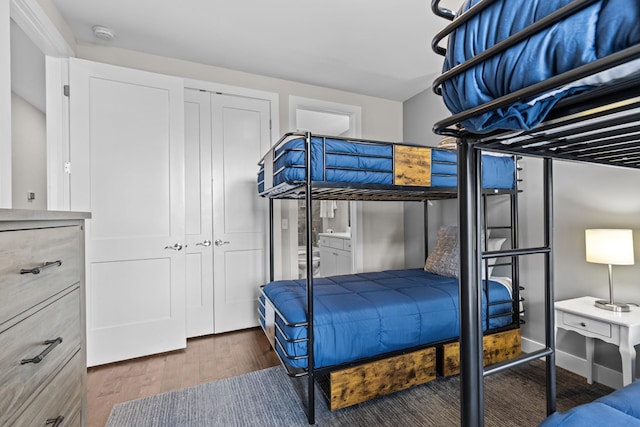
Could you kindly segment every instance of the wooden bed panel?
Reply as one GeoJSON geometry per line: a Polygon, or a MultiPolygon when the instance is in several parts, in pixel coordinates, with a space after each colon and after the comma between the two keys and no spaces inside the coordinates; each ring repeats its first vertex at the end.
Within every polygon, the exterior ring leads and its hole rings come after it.
{"type": "Polygon", "coordinates": [[[394,148],[394,185],[421,186],[431,186],[431,148],[411,146],[396,145],[394,148]]]}
{"type": "Polygon", "coordinates": [[[330,407],[332,411],[360,403],[375,398],[431,381],[436,378],[436,351],[434,347],[424,349],[341,370],[330,372],[330,407]]]}
{"type": "MultiPolygon", "coordinates": [[[[483,344],[484,366],[511,359],[521,354],[521,330],[519,328],[483,336],[483,344]]],[[[457,375],[460,371],[460,346],[458,342],[443,345],[438,358],[438,370],[441,375],[446,376],[457,375]]]]}

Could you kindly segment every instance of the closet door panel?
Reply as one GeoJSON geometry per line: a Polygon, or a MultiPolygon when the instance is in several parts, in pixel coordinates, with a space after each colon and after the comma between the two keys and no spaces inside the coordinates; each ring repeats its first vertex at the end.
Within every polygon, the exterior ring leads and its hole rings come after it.
{"type": "Polygon", "coordinates": [[[184,92],[182,79],[87,61],[72,59],[70,63],[71,176],[70,181],[71,210],[91,211],[92,219],[87,222],[87,357],[90,366],[186,347],[185,316],[185,233],[184,172],[184,92]]]}
{"type": "Polygon", "coordinates": [[[186,318],[187,338],[214,333],[213,294],[213,261],[212,208],[211,127],[211,94],[207,92],[188,88],[185,92],[185,149],[186,243],[186,318]]]}
{"type": "Polygon", "coordinates": [[[265,284],[267,279],[266,256],[267,229],[266,231],[268,202],[256,195],[256,165],[270,147],[270,105],[269,101],[212,93],[212,132],[214,239],[214,324],[216,333],[257,326],[257,301],[260,286],[265,284]]]}

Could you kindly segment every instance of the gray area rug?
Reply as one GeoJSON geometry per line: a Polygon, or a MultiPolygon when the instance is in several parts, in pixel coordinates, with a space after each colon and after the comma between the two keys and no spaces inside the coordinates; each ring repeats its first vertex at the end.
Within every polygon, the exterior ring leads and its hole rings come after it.
{"type": "MultiPolygon", "coordinates": [[[[280,366],[243,375],[115,405],[106,427],[253,426],[308,426],[304,408],[306,379],[290,379],[280,366]]],[[[329,411],[321,391],[317,387],[316,398],[316,426],[460,426],[459,393],[459,376],[440,378],[426,384],[334,412],[329,411]]],[[[542,360],[485,377],[485,426],[536,426],[544,419],[546,410],[545,389],[545,369],[542,360]]],[[[589,402],[612,391],[606,386],[595,384],[589,386],[584,378],[558,368],[557,378],[558,410],[563,411],[580,404],[589,402]]]]}

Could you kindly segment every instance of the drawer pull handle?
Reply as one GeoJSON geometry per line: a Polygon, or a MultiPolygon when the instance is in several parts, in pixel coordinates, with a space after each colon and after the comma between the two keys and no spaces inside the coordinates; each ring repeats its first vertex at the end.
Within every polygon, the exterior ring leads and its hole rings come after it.
{"type": "Polygon", "coordinates": [[[36,364],[41,362],[48,354],[50,352],[59,344],[63,342],[62,336],[52,340],[46,340],[43,344],[49,346],[44,350],[40,354],[33,358],[27,359],[22,359],[21,364],[33,363],[36,364]]]}
{"type": "Polygon", "coordinates": [[[587,326],[585,322],[581,322],[580,325],[580,326],[585,327],[587,326]]]}
{"type": "Polygon", "coordinates": [[[61,425],[64,419],[64,416],[58,416],[58,417],[46,420],[45,425],[52,425],[52,427],[56,427],[61,425]]]}
{"type": "Polygon", "coordinates": [[[29,269],[22,269],[20,270],[20,274],[40,274],[40,272],[49,268],[56,266],[61,266],[62,262],[59,260],[51,262],[45,262],[42,266],[36,267],[29,269]]]}

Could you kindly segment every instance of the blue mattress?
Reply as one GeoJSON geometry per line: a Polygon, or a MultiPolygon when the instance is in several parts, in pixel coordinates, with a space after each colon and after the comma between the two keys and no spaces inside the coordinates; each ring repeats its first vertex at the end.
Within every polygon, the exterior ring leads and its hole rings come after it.
{"type": "Polygon", "coordinates": [[[623,388],[613,392],[590,403],[578,406],[564,413],[554,413],[541,423],[539,427],[577,427],[590,426],[607,427],[640,426],[640,381],[636,381],[623,388]]]}
{"type": "MultiPolygon", "coordinates": [[[[393,148],[392,144],[358,142],[327,138],[312,137],[312,180],[319,181],[348,183],[393,185],[394,181],[393,148]]],[[[305,158],[305,138],[296,138],[287,142],[277,149],[274,156],[273,187],[283,183],[301,183],[306,179],[305,158]]],[[[514,189],[515,177],[515,165],[512,158],[483,155],[483,184],[485,188],[514,189]]],[[[457,154],[451,151],[432,149],[431,170],[431,187],[457,187],[457,154]]],[[[262,165],[258,174],[258,193],[264,193],[264,171],[262,165]]]]}
{"type": "MultiPolygon", "coordinates": [[[[640,39],[640,3],[636,0],[600,0],[558,23],[542,31],[446,82],[442,86],[444,102],[452,113],[458,113],[570,70],[639,43],[640,39]]],[[[444,65],[444,72],[476,55],[571,2],[571,0],[504,0],[495,2],[477,16],[450,35],[444,65]]],[[[479,134],[498,129],[531,129],[544,120],[549,111],[561,98],[589,88],[589,86],[564,87],[553,95],[530,104],[526,99],[504,108],[483,114],[463,123],[466,129],[479,134]]],[[[467,0],[459,13],[480,1],[467,0]]]]}
{"type": "MultiPolygon", "coordinates": [[[[399,350],[458,337],[459,325],[458,280],[429,273],[421,269],[408,269],[348,275],[314,279],[314,336],[315,368],[326,367],[399,350]]],[[[307,347],[306,341],[295,341],[307,338],[307,331],[305,326],[292,327],[286,325],[306,322],[306,280],[285,280],[269,283],[263,289],[262,302],[266,297],[286,321],[276,315],[276,336],[282,347],[276,345],[276,349],[285,362],[295,368],[307,368],[306,358],[294,360],[289,359],[306,355],[307,347]]],[[[499,282],[490,281],[489,288],[490,301],[500,304],[489,305],[490,329],[510,325],[512,308],[510,290],[499,282]],[[496,318],[491,316],[505,314],[496,318]]],[[[486,319],[486,299],[483,294],[483,319],[486,319]]],[[[262,312],[261,321],[264,327],[264,311],[261,307],[262,312]]]]}

